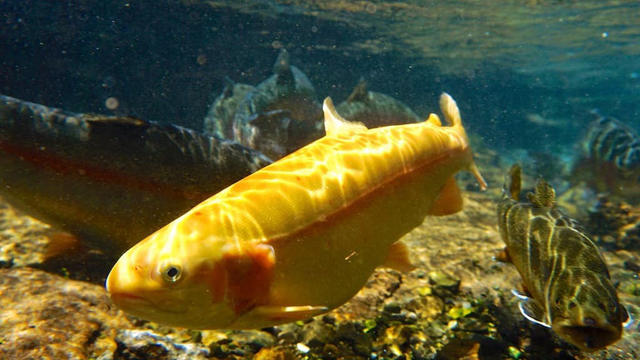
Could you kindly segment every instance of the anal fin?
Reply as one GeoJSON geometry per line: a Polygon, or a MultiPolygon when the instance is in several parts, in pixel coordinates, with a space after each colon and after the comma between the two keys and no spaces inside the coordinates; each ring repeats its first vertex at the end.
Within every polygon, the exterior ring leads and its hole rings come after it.
{"type": "Polygon", "coordinates": [[[462,209],[463,205],[463,201],[460,190],[456,183],[455,179],[452,175],[447,181],[435,200],[429,212],[429,215],[437,216],[454,214],[462,209]]]}

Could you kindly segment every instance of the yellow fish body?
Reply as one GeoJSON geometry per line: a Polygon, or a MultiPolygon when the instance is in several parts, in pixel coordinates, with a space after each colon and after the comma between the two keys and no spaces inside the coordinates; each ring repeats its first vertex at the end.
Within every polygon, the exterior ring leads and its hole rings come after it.
{"type": "Polygon", "coordinates": [[[434,113],[425,122],[371,129],[361,124],[348,122],[337,114],[329,98],[324,103],[326,136],[241,180],[203,202],[127,251],[113,268],[107,280],[107,288],[114,302],[123,309],[137,316],[163,324],[193,328],[258,328],[308,318],[338,307],[352,297],[364,284],[376,267],[386,265],[410,270],[406,248],[396,240],[423,222],[425,215],[443,215],[459,211],[463,203],[453,177],[462,168],[472,171],[482,187],[487,186],[473,163],[471,150],[454,100],[444,93],[440,101],[444,114],[452,126],[443,127],[434,113]]]}

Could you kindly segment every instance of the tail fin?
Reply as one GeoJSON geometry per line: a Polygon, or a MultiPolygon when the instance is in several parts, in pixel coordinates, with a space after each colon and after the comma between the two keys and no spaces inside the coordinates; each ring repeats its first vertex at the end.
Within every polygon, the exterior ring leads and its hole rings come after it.
{"type": "MultiPolygon", "coordinates": [[[[440,106],[445,118],[450,125],[463,136],[468,145],[469,142],[464,127],[463,127],[459,109],[454,99],[448,93],[443,93],[440,98],[440,106]]],[[[469,170],[476,179],[481,190],[486,190],[487,184],[472,159],[469,170]]]]}

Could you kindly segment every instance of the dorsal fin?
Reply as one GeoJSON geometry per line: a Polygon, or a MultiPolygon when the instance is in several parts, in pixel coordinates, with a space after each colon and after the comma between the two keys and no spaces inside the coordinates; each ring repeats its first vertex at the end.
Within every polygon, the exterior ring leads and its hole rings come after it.
{"type": "Polygon", "coordinates": [[[533,194],[528,192],[528,198],[530,202],[534,205],[538,207],[552,208],[555,204],[555,191],[552,186],[547,183],[544,179],[540,178],[537,183],[533,194]]]}
{"type": "Polygon", "coordinates": [[[517,164],[513,164],[509,172],[509,178],[507,183],[509,187],[504,190],[508,190],[508,194],[510,195],[512,199],[518,201],[520,196],[521,188],[521,167],[517,164]]]}
{"type": "Polygon", "coordinates": [[[441,127],[442,125],[442,123],[438,115],[433,113],[432,112],[426,120],[426,122],[430,123],[436,126],[441,127]]]}
{"type": "Polygon", "coordinates": [[[346,102],[355,102],[353,101],[363,102],[367,100],[368,91],[367,88],[367,83],[365,79],[361,77],[358,83],[354,88],[352,92],[347,99],[346,102]]]}
{"type": "Polygon", "coordinates": [[[367,128],[364,124],[357,122],[351,122],[343,118],[338,114],[330,97],[328,97],[323,101],[324,121],[325,130],[327,136],[334,135],[346,132],[351,133],[359,132],[367,130],[367,128]]]}
{"type": "Polygon", "coordinates": [[[223,93],[224,94],[223,98],[228,98],[232,97],[235,84],[235,83],[230,77],[226,76],[225,75],[223,82],[224,82],[224,86],[223,93]]]}
{"type": "Polygon", "coordinates": [[[454,127],[461,127],[462,123],[459,109],[457,106],[456,102],[450,95],[446,93],[442,93],[440,100],[440,106],[445,118],[450,125],[454,127]]]}
{"type": "Polygon", "coordinates": [[[274,65],[273,71],[276,76],[276,83],[281,86],[286,86],[290,87],[295,85],[294,75],[291,68],[290,62],[290,58],[289,54],[286,49],[283,48],[279,54],[274,65]]]}

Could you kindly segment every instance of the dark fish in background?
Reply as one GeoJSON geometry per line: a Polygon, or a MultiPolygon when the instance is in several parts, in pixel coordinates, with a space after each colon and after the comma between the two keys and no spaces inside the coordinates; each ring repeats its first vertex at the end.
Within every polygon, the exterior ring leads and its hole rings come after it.
{"type": "Polygon", "coordinates": [[[317,99],[315,89],[305,74],[296,67],[290,64],[290,58],[288,52],[283,49],[275,62],[273,75],[258,85],[239,102],[235,113],[233,125],[233,139],[248,147],[258,150],[274,160],[278,159],[322,136],[323,128],[322,122],[323,116],[321,106],[317,99]],[[263,116],[270,117],[269,126],[262,126],[265,122],[257,121],[263,116]],[[279,118],[271,111],[281,111],[279,118]],[[272,144],[279,144],[275,149],[272,144]]]}
{"type": "Polygon", "coordinates": [[[200,134],[192,130],[172,125],[162,125],[130,117],[113,117],[90,114],[73,113],[0,95],[0,194],[10,203],[25,212],[72,234],[110,255],[119,255],[137,242],[198,203],[231,184],[270,163],[265,156],[238,143],[200,134]]]}
{"type": "Polygon", "coordinates": [[[622,195],[627,199],[640,199],[640,136],[631,128],[615,118],[603,116],[594,110],[592,114],[597,118],[589,125],[586,135],[581,143],[582,151],[582,157],[574,164],[573,172],[575,181],[584,181],[591,187],[600,192],[606,192],[616,195],[622,195]]]}
{"type": "Polygon", "coordinates": [[[254,86],[235,82],[229,78],[225,76],[225,86],[222,92],[214,101],[210,108],[204,120],[204,129],[205,133],[227,139],[233,139],[233,123],[235,116],[238,103],[242,101],[247,94],[255,90],[254,86]]]}
{"type": "Polygon", "coordinates": [[[517,295],[521,299],[520,310],[526,318],[540,325],[552,328],[559,337],[585,351],[593,351],[604,348],[620,339],[624,323],[629,318],[625,309],[619,302],[616,290],[611,281],[607,267],[596,245],[582,230],[573,219],[566,216],[555,205],[555,190],[542,179],[537,182],[535,192],[527,194],[528,201],[519,201],[521,185],[521,171],[519,166],[513,166],[510,172],[510,183],[498,205],[497,213],[500,234],[506,245],[506,259],[514,264],[521,276],[526,295],[517,295]]]}
{"type": "Polygon", "coordinates": [[[408,106],[388,95],[368,90],[366,81],[362,78],[347,99],[337,107],[337,111],[345,118],[351,121],[360,122],[371,128],[392,125],[398,125],[418,122],[422,120],[418,115],[413,112],[408,106]]]}

